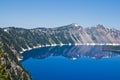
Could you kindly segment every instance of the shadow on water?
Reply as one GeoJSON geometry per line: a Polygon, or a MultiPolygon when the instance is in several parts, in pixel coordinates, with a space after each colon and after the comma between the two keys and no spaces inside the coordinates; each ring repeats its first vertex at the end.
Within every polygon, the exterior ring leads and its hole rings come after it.
{"type": "Polygon", "coordinates": [[[46,58],[50,56],[63,56],[67,58],[73,60],[71,59],[76,59],[82,57],[87,57],[97,59],[105,58],[105,57],[109,58],[111,57],[120,55],[120,46],[96,46],[98,45],[94,46],[88,46],[83,45],[81,46],[60,46],[50,47],[46,47],[30,50],[32,51],[27,51],[22,54],[23,55],[23,59],[22,61],[26,60],[30,58],[42,59],[46,58]]]}

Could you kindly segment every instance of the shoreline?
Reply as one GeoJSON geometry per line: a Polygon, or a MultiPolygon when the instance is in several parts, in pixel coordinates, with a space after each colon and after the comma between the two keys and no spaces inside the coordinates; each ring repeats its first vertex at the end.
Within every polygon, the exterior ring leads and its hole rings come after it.
{"type": "MultiPolygon", "coordinates": [[[[38,43],[38,46],[33,46],[33,48],[30,48],[31,47],[27,46],[29,48],[26,49],[22,48],[22,49],[23,50],[18,53],[22,54],[26,51],[30,51],[30,50],[39,48],[46,47],[59,46],[73,46],[71,45],[76,46],[82,46],[80,45],[86,46],[84,45],[89,46],[105,46],[103,45],[108,46],[120,46],[120,43],[80,43],[70,44],[72,43],[66,44],[64,44],[60,43],[62,44],[58,44],[44,45],[39,45],[38,43]]],[[[22,59],[23,58],[17,57],[18,61],[21,61],[22,59]]]]}

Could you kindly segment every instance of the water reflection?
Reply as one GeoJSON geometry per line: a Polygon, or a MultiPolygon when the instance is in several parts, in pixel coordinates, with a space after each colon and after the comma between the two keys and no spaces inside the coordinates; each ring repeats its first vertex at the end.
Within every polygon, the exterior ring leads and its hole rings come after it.
{"type": "Polygon", "coordinates": [[[120,46],[58,46],[54,47],[45,47],[37,49],[34,49],[30,51],[27,51],[22,54],[23,56],[23,61],[30,58],[42,59],[46,58],[50,56],[63,56],[69,59],[73,59],[72,60],[82,57],[88,57],[96,59],[107,58],[113,57],[114,56],[118,56],[120,52],[120,46]]]}

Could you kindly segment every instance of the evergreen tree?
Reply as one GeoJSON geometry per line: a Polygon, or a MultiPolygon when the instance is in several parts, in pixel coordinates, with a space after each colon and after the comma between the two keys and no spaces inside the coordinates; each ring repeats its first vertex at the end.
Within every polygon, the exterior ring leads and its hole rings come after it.
{"type": "Polygon", "coordinates": [[[0,80],[7,80],[8,78],[8,70],[6,70],[6,62],[2,61],[3,58],[4,60],[4,56],[3,53],[1,49],[1,46],[0,48],[0,80]]]}

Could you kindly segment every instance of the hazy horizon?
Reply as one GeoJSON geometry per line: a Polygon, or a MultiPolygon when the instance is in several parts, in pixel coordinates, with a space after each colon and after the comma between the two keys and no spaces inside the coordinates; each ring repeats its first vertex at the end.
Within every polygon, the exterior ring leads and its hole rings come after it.
{"type": "Polygon", "coordinates": [[[120,10],[120,4],[119,6],[120,1],[118,0],[109,0],[111,1],[105,0],[58,0],[60,1],[56,0],[1,0],[0,3],[0,9],[1,13],[0,18],[0,27],[8,27],[12,26],[16,27],[29,28],[46,27],[49,28],[58,27],[66,25],[73,23],[76,23],[84,27],[90,27],[95,26],[98,24],[104,25],[106,27],[120,29],[120,22],[119,24],[120,18],[120,13],[119,8],[120,10]]]}

